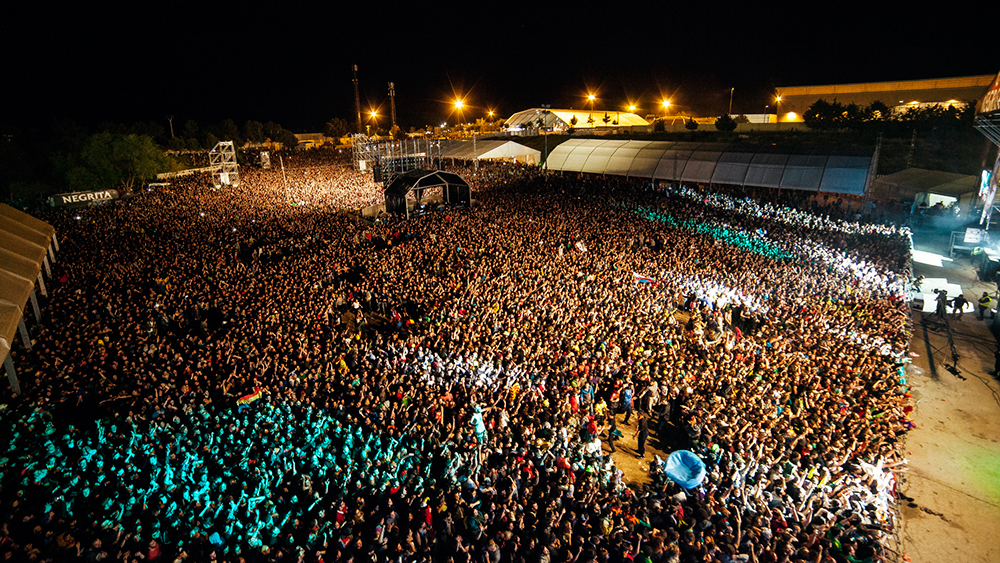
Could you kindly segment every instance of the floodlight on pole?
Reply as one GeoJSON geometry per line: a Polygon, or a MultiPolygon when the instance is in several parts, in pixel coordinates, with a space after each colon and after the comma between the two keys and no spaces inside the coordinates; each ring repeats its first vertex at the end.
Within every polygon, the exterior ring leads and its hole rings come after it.
{"type": "Polygon", "coordinates": [[[593,117],[594,105],[596,98],[595,94],[591,93],[588,93],[587,98],[591,106],[591,112],[588,118],[588,123],[592,124],[591,127],[594,127],[593,123],[594,123],[593,117]]]}

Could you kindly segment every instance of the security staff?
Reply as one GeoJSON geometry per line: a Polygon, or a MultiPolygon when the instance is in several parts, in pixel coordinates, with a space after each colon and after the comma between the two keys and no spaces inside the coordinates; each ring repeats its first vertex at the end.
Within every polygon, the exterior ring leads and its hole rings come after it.
{"type": "Polygon", "coordinates": [[[990,309],[991,303],[991,299],[987,292],[983,292],[982,296],[978,302],[978,311],[977,315],[980,320],[985,319],[986,312],[990,309]]]}

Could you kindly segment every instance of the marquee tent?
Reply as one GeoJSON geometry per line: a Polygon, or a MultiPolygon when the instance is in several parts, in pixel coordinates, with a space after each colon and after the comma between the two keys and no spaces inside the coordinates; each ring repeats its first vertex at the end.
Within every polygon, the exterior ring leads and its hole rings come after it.
{"type": "Polygon", "coordinates": [[[564,131],[570,128],[581,129],[612,128],[648,128],[650,123],[635,113],[602,109],[587,110],[573,109],[530,108],[516,113],[506,120],[505,125],[508,129],[527,129],[536,127],[538,122],[542,121],[546,129],[557,131],[564,131]],[[572,124],[575,117],[576,123],[572,124]],[[604,121],[607,116],[608,122],[604,121]]]}
{"type": "Polygon", "coordinates": [[[513,161],[530,164],[537,164],[541,159],[541,151],[534,149],[513,141],[506,140],[485,139],[476,141],[464,140],[449,141],[442,148],[441,157],[462,160],[494,160],[513,161]]]}
{"type": "Polygon", "coordinates": [[[569,139],[552,150],[549,157],[548,169],[553,170],[708,184],[721,184],[777,188],[862,195],[870,181],[874,150],[869,148],[760,146],[744,144],[590,139],[569,139]]]}
{"type": "Polygon", "coordinates": [[[49,257],[54,261],[55,255],[52,246],[58,248],[54,229],[48,224],[9,206],[0,203],[0,357],[4,357],[4,363],[11,385],[15,392],[20,392],[15,370],[9,355],[15,333],[20,330],[22,340],[27,349],[32,346],[23,318],[29,299],[33,306],[36,320],[40,318],[40,311],[34,289],[36,279],[44,295],[46,290],[41,272],[43,267],[50,276],[49,257]]]}

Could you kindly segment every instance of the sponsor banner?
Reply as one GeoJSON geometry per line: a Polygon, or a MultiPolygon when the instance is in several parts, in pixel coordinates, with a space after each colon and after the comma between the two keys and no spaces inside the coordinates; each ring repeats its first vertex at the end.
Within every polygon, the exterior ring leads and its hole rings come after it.
{"type": "Polygon", "coordinates": [[[62,194],[58,194],[49,198],[50,204],[54,206],[68,206],[68,207],[89,205],[89,204],[109,201],[120,198],[117,190],[101,190],[103,191],[83,192],[78,192],[62,194]]]}
{"type": "Polygon", "coordinates": [[[988,89],[984,97],[977,106],[976,111],[977,114],[990,114],[994,112],[1000,111],[1000,73],[999,73],[988,89]]]}

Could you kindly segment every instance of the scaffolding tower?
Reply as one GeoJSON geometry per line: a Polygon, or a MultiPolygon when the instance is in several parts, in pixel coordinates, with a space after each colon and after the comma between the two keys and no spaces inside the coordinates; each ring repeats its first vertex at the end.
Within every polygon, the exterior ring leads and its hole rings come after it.
{"type": "Polygon", "coordinates": [[[210,168],[212,169],[213,181],[217,189],[224,186],[233,187],[238,187],[240,183],[239,174],[234,145],[233,141],[221,141],[209,152],[210,162],[210,168]]]}

